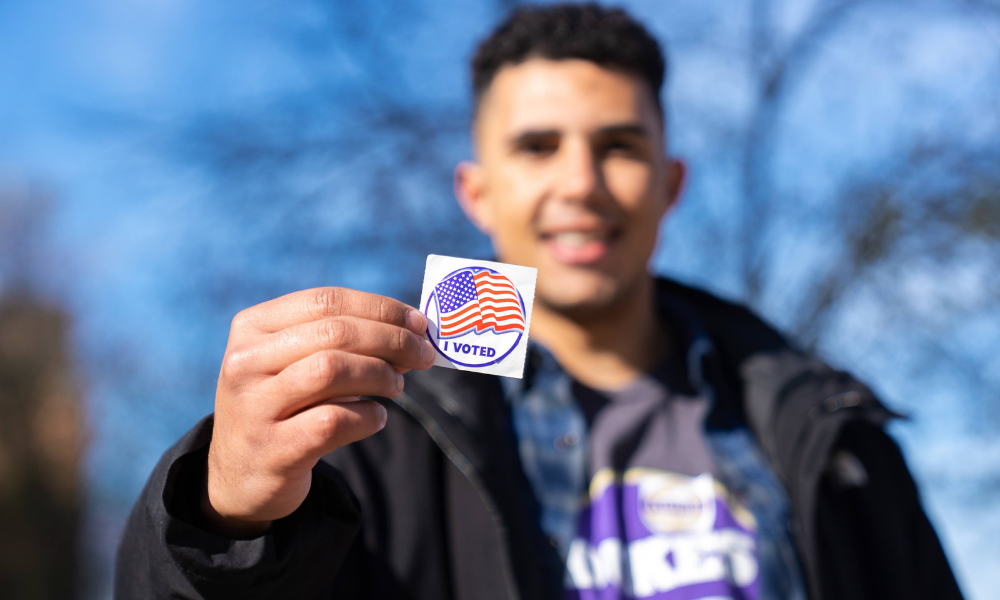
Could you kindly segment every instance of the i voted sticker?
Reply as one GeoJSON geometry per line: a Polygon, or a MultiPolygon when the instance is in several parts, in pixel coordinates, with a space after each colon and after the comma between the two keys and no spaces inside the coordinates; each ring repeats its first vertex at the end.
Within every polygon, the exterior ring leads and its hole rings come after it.
{"type": "Polygon", "coordinates": [[[522,378],[537,269],[487,261],[428,255],[420,307],[428,319],[427,336],[438,352],[434,365],[518,378],[522,378]]]}

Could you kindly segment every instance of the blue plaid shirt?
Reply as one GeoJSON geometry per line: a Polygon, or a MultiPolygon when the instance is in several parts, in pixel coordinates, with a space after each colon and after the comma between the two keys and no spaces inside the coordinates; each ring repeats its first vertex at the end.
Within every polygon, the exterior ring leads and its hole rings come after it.
{"type": "MultiPolygon", "coordinates": [[[[552,354],[533,342],[529,347],[529,376],[522,380],[502,378],[507,399],[512,408],[513,424],[524,469],[541,508],[541,526],[565,559],[569,543],[574,536],[578,513],[587,487],[588,423],[572,392],[573,380],[560,366],[552,354]]],[[[760,568],[762,598],[804,600],[807,596],[790,529],[789,503],[785,490],[769,467],[760,447],[746,426],[723,430],[706,430],[705,435],[719,479],[727,489],[741,498],[743,504],[756,518],[758,529],[757,551],[760,568]]],[[[701,375],[702,360],[712,349],[711,342],[686,310],[683,318],[690,382],[707,398],[713,397],[711,388],[701,375]]]]}

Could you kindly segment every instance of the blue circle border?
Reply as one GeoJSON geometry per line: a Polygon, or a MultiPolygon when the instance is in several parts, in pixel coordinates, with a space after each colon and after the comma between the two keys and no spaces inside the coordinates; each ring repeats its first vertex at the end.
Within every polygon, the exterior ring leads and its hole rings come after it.
{"type": "MultiPolygon", "coordinates": [[[[475,368],[479,368],[497,364],[509,355],[519,345],[523,332],[519,333],[517,338],[514,343],[508,351],[498,358],[490,362],[479,364],[469,364],[456,361],[447,356],[437,345],[427,329],[426,336],[437,352],[448,360],[457,365],[475,368]]],[[[483,270],[501,275],[506,278],[507,276],[494,269],[478,266],[472,266],[459,269],[452,272],[441,278],[441,281],[463,271],[472,270],[474,275],[479,270],[483,270]]],[[[522,313],[527,321],[526,309],[523,299],[516,285],[514,285],[521,307],[522,313]]],[[[431,301],[434,297],[435,292],[433,290],[428,298],[424,308],[424,314],[427,314],[431,301]]]]}

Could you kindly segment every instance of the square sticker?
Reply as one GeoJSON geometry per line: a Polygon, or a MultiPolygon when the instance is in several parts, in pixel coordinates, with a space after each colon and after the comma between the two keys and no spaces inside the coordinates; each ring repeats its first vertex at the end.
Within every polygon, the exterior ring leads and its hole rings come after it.
{"type": "Polygon", "coordinates": [[[481,260],[474,260],[429,254],[427,260],[419,309],[428,317],[427,336],[438,352],[433,365],[516,378],[522,378],[526,352],[537,271],[533,268],[481,260]]]}

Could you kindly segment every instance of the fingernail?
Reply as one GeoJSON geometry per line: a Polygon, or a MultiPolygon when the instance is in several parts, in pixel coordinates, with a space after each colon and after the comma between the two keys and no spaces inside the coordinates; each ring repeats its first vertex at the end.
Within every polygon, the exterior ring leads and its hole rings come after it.
{"type": "Polygon", "coordinates": [[[381,420],[380,431],[386,425],[387,421],[387,410],[384,405],[378,404],[381,420]]]}
{"type": "Polygon", "coordinates": [[[403,391],[404,385],[404,379],[403,375],[397,372],[397,395],[403,391]]]}
{"type": "Polygon", "coordinates": [[[429,340],[423,339],[421,345],[421,358],[423,363],[427,364],[433,361],[435,353],[434,347],[429,340]]]}
{"type": "Polygon", "coordinates": [[[421,334],[425,331],[426,325],[425,317],[418,311],[410,309],[407,314],[406,319],[408,328],[416,333],[421,334]]]}

